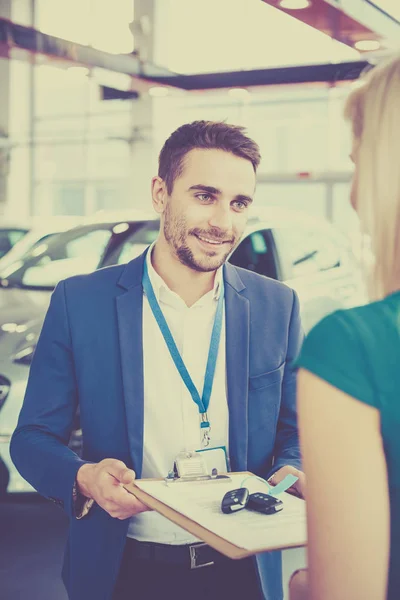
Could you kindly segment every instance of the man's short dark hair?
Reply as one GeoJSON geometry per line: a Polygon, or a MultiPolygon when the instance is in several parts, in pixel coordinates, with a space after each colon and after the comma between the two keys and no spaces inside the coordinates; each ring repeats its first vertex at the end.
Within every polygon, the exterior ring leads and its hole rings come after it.
{"type": "Polygon", "coordinates": [[[256,173],[261,158],[259,147],[254,141],[245,134],[245,128],[221,122],[215,122],[202,120],[186,124],[174,131],[164,144],[159,156],[159,166],[158,175],[165,181],[168,193],[172,192],[174,181],[182,174],[184,159],[187,153],[194,149],[216,149],[228,152],[251,162],[256,173]]]}

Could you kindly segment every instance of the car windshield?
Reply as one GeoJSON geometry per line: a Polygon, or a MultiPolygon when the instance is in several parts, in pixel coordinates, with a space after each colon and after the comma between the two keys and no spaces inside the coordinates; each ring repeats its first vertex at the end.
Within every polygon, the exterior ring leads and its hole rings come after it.
{"type": "Polygon", "coordinates": [[[99,224],[76,228],[59,234],[54,235],[38,244],[29,251],[19,260],[8,266],[0,273],[0,277],[3,287],[16,287],[34,289],[53,289],[60,280],[78,274],[88,273],[98,268],[101,264],[106,249],[113,235],[113,229],[116,223],[110,224],[99,224]]]}
{"type": "Polygon", "coordinates": [[[14,246],[17,242],[25,236],[28,230],[24,229],[15,228],[0,228],[0,258],[6,255],[14,246]]]}

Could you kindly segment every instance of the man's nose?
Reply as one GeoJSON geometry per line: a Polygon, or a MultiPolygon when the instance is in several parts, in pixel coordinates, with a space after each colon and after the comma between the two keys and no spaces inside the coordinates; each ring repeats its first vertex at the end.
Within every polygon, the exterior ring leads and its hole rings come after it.
{"type": "Polygon", "coordinates": [[[221,204],[221,205],[215,207],[215,209],[210,217],[209,222],[210,226],[215,227],[223,231],[231,231],[232,227],[232,218],[230,206],[225,206],[221,204]]]}

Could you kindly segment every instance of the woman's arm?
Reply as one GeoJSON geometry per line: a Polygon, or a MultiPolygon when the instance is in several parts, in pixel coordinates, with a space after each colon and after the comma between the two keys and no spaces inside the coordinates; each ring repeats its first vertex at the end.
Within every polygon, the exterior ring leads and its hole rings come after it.
{"type": "Polygon", "coordinates": [[[309,544],[308,549],[310,600],[386,600],[390,537],[390,512],[386,462],[380,430],[380,415],[378,410],[349,396],[307,371],[300,370],[298,382],[298,404],[300,439],[307,484],[306,490],[309,544]]]}

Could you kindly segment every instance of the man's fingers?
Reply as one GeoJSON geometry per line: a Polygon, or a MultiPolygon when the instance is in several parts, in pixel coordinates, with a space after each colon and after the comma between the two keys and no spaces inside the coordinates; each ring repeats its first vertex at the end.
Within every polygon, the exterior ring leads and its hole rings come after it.
{"type": "Polygon", "coordinates": [[[107,473],[111,475],[121,483],[126,484],[132,483],[135,478],[135,472],[127,467],[122,461],[116,460],[109,460],[104,466],[107,473]]]}
{"type": "Polygon", "coordinates": [[[278,470],[268,481],[269,485],[275,486],[279,484],[287,475],[291,474],[298,477],[298,481],[295,482],[292,487],[287,490],[287,492],[300,497],[305,497],[305,477],[304,473],[294,467],[288,465],[278,470]]]}
{"type": "Polygon", "coordinates": [[[297,486],[297,484],[294,484],[292,487],[287,490],[287,494],[288,493],[299,498],[303,498],[303,494],[300,488],[295,486],[297,486]]]}
{"type": "Polygon", "coordinates": [[[110,494],[105,496],[106,500],[105,504],[106,506],[106,510],[113,512],[126,511],[132,514],[136,514],[148,510],[148,507],[132,494],[128,492],[123,488],[119,487],[120,488],[113,488],[110,494]]]}
{"type": "Polygon", "coordinates": [[[294,483],[292,487],[287,490],[287,492],[300,498],[305,498],[305,474],[299,471],[296,475],[299,479],[294,483]]]}
{"type": "Polygon", "coordinates": [[[114,501],[122,505],[122,504],[128,506],[132,505],[141,501],[133,494],[129,492],[123,487],[113,488],[112,496],[114,501]]]}
{"type": "Polygon", "coordinates": [[[124,472],[122,472],[120,477],[119,480],[123,485],[129,484],[133,482],[135,478],[135,473],[133,470],[126,468],[124,472]]]}
{"type": "Polygon", "coordinates": [[[275,486],[279,484],[288,474],[292,474],[296,476],[297,476],[297,473],[295,473],[291,470],[288,470],[285,466],[277,471],[270,477],[268,481],[271,485],[275,486]]]}

